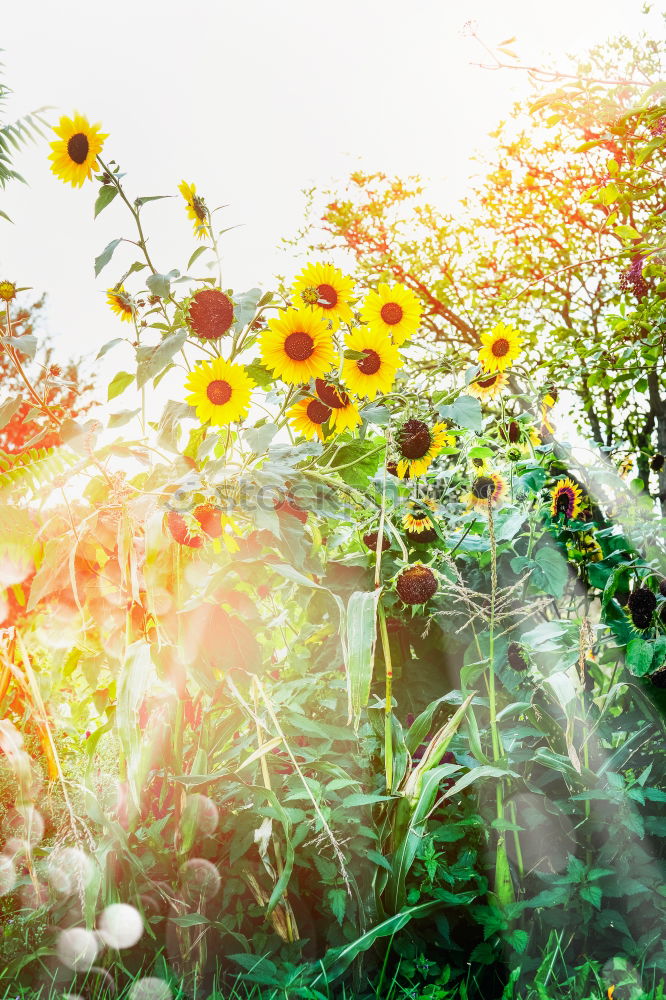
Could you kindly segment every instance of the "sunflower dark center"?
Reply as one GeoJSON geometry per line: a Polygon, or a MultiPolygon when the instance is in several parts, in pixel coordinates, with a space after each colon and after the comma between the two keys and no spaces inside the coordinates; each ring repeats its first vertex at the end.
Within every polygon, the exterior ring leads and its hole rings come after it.
{"type": "Polygon", "coordinates": [[[509,352],[510,346],[509,341],[505,338],[498,338],[492,345],[491,351],[494,357],[499,358],[504,357],[509,352]]]}
{"type": "Polygon", "coordinates": [[[398,304],[394,302],[387,302],[382,306],[380,314],[384,322],[389,325],[396,325],[402,320],[404,313],[402,307],[398,304]]]}
{"type": "Polygon", "coordinates": [[[472,486],[472,493],[475,498],[482,500],[489,500],[491,497],[495,487],[495,484],[492,478],[487,476],[482,476],[475,479],[472,486]]]}
{"type": "Polygon", "coordinates": [[[321,308],[328,309],[334,308],[338,300],[338,294],[331,284],[323,283],[317,286],[318,296],[318,304],[321,308]]]}
{"type": "Polygon", "coordinates": [[[191,202],[192,208],[200,222],[206,221],[206,208],[204,200],[198,195],[194,194],[191,202]]]}
{"type": "Polygon", "coordinates": [[[87,137],[84,133],[75,133],[68,141],[67,148],[69,157],[77,164],[81,165],[85,162],[89,152],[89,141],[87,137]]]}
{"type": "Polygon", "coordinates": [[[369,349],[365,349],[365,357],[357,362],[357,365],[360,371],[365,375],[373,375],[378,372],[381,366],[381,359],[379,355],[376,351],[369,349]]]}
{"type": "Polygon", "coordinates": [[[327,383],[322,379],[316,379],[315,384],[316,391],[319,398],[328,407],[335,409],[343,408],[349,401],[349,397],[344,393],[340,393],[334,386],[327,383]]]}
{"type": "Polygon", "coordinates": [[[431,443],[431,434],[427,425],[422,421],[413,419],[406,422],[402,427],[399,438],[401,452],[404,457],[412,460],[422,458],[429,450],[431,443]]]}
{"type": "Polygon", "coordinates": [[[308,419],[314,423],[321,425],[327,421],[331,414],[331,408],[327,406],[319,400],[313,399],[308,404],[306,411],[308,419]]]}
{"type": "Polygon", "coordinates": [[[481,387],[485,389],[490,388],[494,385],[498,378],[498,374],[495,374],[490,377],[486,379],[480,380],[476,383],[481,387]]]}
{"type": "Polygon", "coordinates": [[[294,332],[288,335],[284,343],[284,351],[291,360],[301,362],[310,358],[314,351],[314,342],[312,338],[309,334],[302,332],[294,332]]]}
{"type": "Polygon", "coordinates": [[[190,326],[199,337],[206,340],[216,340],[223,336],[231,327],[234,317],[234,308],[233,303],[229,297],[219,289],[203,289],[195,293],[190,304],[188,313],[190,326]]]}
{"type": "Polygon", "coordinates": [[[232,395],[232,387],[227,381],[221,380],[213,380],[208,386],[206,390],[207,396],[210,402],[215,405],[224,405],[229,401],[232,395]]]}
{"type": "Polygon", "coordinates": [[[572,492],[569,488],[560,490],[556,498],[555,507],[558,514],[562,513],[569,517],[570,517],[573,510],[574,502],[574,496],[572,492]]]}

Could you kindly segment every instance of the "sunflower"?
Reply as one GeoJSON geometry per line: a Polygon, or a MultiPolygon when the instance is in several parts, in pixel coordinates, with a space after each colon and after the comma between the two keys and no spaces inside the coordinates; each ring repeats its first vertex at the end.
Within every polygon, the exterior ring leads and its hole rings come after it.
{"type": "Polygon", "coordinates": [[[229,362],[221,358],[217,358],[212,361],[199,362],[186,379],[185,388],[191,390],[185,401],[195,407],[197,416],[202,422],[210,421],[212,426],[224,426],[241,419],[247,414],[253,382],[247,375],[243,366],[229,362]]]}
{"type": "Polygon", "coordinates": [[[581,551],[586,557],[588,561],[595,562],[603,560],[604,556],[603,550],[593,534],[586,534],[579,540],[579,547],[581,551]]]}
{"type": "Polygon", "coordinates": [[[133,318],[135,311],[135,304],[122,285],[118,287],[107,290],[107,302],[113,312],[120,316],[122,321],[129,321],[133,318]]]}
{"type": "Polygon", "coordinates": [[[422,509],[426,508],[434,513],[436,506],[435,502],[429,498],[419,498],[418,502],[410,501],[408,511],[403,518],[402,525],[408,539],[413,542],[430,542],[435,540],[437,536],[433,520],[422,509]]]}
{"type": "Polygon", "coordinates": [[[289,384],[305,383],[312,378],[322,377],[329,371],[335,361],[335,352],[332,338],[325,323],[310,309],[288,309],[282,311],[277,318],[269,320],[268,328],[262,336],[261,349],[264,362],[275,374],[289,384]]]}
{"type": "Polygon", "coordinates": [[[657,600],[655,595],[648,587],[642,586],[633,590],[629,596],[627,604],[630,619],[635,631],[644,631],[650,627],[657,605],[657,600]]]}
{"type": "Polygon", "coordinates": [[[331,418],[332,409],[324,404],[317,396],[309,396],[298,401],[289,409],[288,414],[292,428],[309,440],[317,436],[320,440],[324,439],[323,425],[331,418]]]}
{"type": "Polygon", "coordinates": [[[332,409],[339,409],[345,407],[349,402],[349,396],[343,389],[325,379],[317,378],[315,381],[315,390],[318,397],[325,405],[332,409]]]}
{"type": "Polygon", "coordinates": [[[347,430],[353,430],[362,423],[362,419],[357,408],[345,393],[345,405],[332,410],[330,421],[330,427],[336,434],[340,434],[347,430]]]}
{"type": "Polygon", "coordinates": [[[487,401],[492,400],[498,397],[507,384],[508,380],[506,375],[502,371],[497,371],[491,374],[482,373],[478,379],[470,383],[466,390],[468,394],[482,401],[487,401]]]}
{"type": "Polygon", "coordinates": [[[491,469],[489,458],[485,456],[476,456],[469,459],[473,473],[477,476],[487,473],[491,469]]]}
{"type": "Polygon", "coordinates": [[[320,320],[330,320],[335,330],[340,322],[350,323],[353,314],[350,306],[354,285],[353,280],[344,276],[341,270],[329,264],[309,264],[296,278],[292,287],[292,295],[298,308],[308,307],[320,320]]]}
{"type": "Polygon", "coordinates": [[[500,372],[509,367],[520,354],[522,347],[522,337],[516,329],[501,322],[494,327],[490,333],[481,333],[481,339],[483,346],[479,349],[478,360],[487,373],[500,372]]]}
{"type": "Polygon", "coordinates": [[[15,284],[7,280],[0,281],[0,301],[8,302],[16,297],[17,289],[15,284]]]}
{"type": "Polygon", "coordinates": [[[461,498],[467,503],[468,508],[481,512],[486,512],[500,505],[506,492],[507,486],[506,482],[498,473],[486,472],[484,474],[476,477],[473,482],[470,491],[461,498]]]}
{"type": "Polygon", "coordinates": [[[391,337],[395,345],[400,346],[416,331],[420,323],[422,312],[422,307],[419,299],[411,290],[400,284],[390,286],[385,283],[379,283],[377,291],[369,291],[361,310],[361,318],[374,331],[391,337]]]}
{"type": "Polygon", "coordinates": [[[442,448],[453,443],[453,439],[446,432],[444,424],[440,423],[430,426],[419,419],[409,419],[399,429],[396,436],[401,456],[397,464],[396,471],[399,478],[405,479],[423,474],[442,448]]]}
{"type": "Polygon", "coordinates": [[[183,180],[179,186],[178,190],[182,195],[186,202],[186,209],[188,217],[192,220],[193,224],[194,234],[198,239],[204,239],[207,234],[208,211],[204,200],[201,196],[196,194],[196,186],[183,180]]]}
{"type": "Polygon", "coordinates": [[[185,311],[187,323],[194,334],[203,340],[218,340],[231,329],[234,319],[234,304],[227,294],[216,288],[204,288],[195,292],[191,297],[185,311]]]}
{"type": "Polygon", "coordinates": [[[101,153],[104,141],[109,135],[100,133],[100,123],[90,125],[85,117],[75,111],[73,119],[62,116],[59,123],[53,130],[59,138],[50,144],[52,151],[49,157],[52,162],[51,171],[64,182],[68,182],[75,186],[82,186],[84,181],[91,178],[97,156],[101,153]]]}
{"type": "Polygon", "coordinates": [[[542,432],[545,431],[551,434],[554,434],[554,427],[549,418],[549,411],[555,404],[556,400],[554,396],[549,393],[542,398],[540,406],[542,432]]]}
{"type": "Polygon", "coordinates": [[[437,593],[438,585],[437,578],[430,568],[420,563],[416,563],[405,568],[398,576],[396,580],[396,590],[403,603],[410,605],[424,604],[437,593]]]}
{"type": "Polygon", "coordinates": [[[344,338],[347,349],[357,352],[364,352],[364,357],[360,359],[345,358],[343,365],[343,376],[351,391],[357,395],[371,400],[375,399],[378,393],[387,393],[391,388],[402,359],[397,349],[387,336],[367,328],[358,328],[344,338]]]}
{"type": "Polygon", "coordinates": [[[567,479],[558,480],[551,492],[551,514],[553,518],[557,518],[560,514],[564,514],[566,519],[574,519],[581,510],[582,491],[576,486],[572,480],[567,478],[567,479]]]}

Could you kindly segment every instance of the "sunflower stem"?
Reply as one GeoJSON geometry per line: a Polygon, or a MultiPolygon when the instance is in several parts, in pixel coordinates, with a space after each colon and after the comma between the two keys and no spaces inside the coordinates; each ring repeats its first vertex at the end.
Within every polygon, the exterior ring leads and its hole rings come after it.
{"type": "Polygon", "coordinates": [[[380,600],[378,605],[380,632],[385,663],[385,717],[384,738],[386,786],[388,794],[392,793],[393,777],[392,717],[392,661],[384,608],[380,600]]]}

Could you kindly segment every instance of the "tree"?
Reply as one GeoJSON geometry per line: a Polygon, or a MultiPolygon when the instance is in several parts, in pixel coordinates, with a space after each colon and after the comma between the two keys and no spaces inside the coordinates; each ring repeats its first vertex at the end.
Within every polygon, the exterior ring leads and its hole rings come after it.
{"type": "MultiPolygon", "coordinates": [[[[305,233],[311,249],[321,253],[344,250],[351,258],[360,285],[388,279],[402,282],[420,295],[425,307],[424,325],[430,350],[424,360],[420,345],[412,352],[415,366],[463,367],[474,361],[480,333],[500,320],[518,325],[529,337],[530,368],[544,373],[537,394],[551,384],[573,392],[581,407],[573,413],[579,427],[602,448],[636,456],[643,485],[648,486],[650,460],[666,443],[663,372],[653,358],[661,339],[645,333],[658,327],[663,292],[655,257],[647,270],[645,240],[659,229],[662,173],[654,165],[665,145],[658,79],[666,46],[645,38],[634,44],[622,37],[591,52],[588,60],[569,75],[552,74],[547,92],[540,84],[529,107],[517,105],[508,121],[497,130],[495,154],[480,165],[484,171],[454,212],[443,212],[426,200],[420,178],[397,179],[381,173],[353,173],[341,192],[323,192],[323,209],[315,192],[311,196],[305,233]],[[630,318],[637,302],[652,302],[649,322],[630,318]],[[562,84],[553,91],[552,78],[562,84]]],[[[655,487],[663,505],[666,481],[655,487]]]]}
{"type": "MultiPolygon", "coordinates": [[[[29,337],[25,349],[27,353],[18,352],[21,369],[38,397],[46,402],[49,410],[57,419],[53,424],[35,403],[26,384],[7,350],[0,351],[0,378],[3,390],[3,406],[0,419],[0,453],[19,454],[37,443],[42,448],[55,447],[63,442],[59,425],[66,419],[75,419],[89,411],[94,402],[86,397],[93,385],[81,376],[78,362],[71,361],[64,364],[54,364],[53,359],[54,350],[48,338],[37,338],[36,330],[44,303],[43,298],[14,309],[11,321],[13,335],[18,338],[29,337]]],[[[0,323],[0,331],[6,336],[4,324],[0,323]]]]}

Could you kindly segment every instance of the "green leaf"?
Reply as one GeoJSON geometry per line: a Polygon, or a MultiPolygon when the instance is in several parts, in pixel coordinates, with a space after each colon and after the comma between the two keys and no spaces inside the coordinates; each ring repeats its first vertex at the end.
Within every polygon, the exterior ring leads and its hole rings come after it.
{"type": "Polygon", "coordinates": [[[614,228],[614,233],[623,239],[640,239],[641,235],[632,225],[617,225],[614,228]]]}
{"type": "Polygon", "coordinates": [[[632,673],[636,676],[643,676],[649,672],[651,666],[653,654],[653,645],[642,638],[638,637],[631,640],[627,646],[626,661],[632,673]]]}
{"type": "Polygon", "coordinates": [[[602,890],[597,886],[584,885],[580,889],[580,897],[593,905],[595,908],[599,909],[602,901],[602,890]]]}
{"type": "Polygon", "coordinates": [[[141,412],[139,408],[132,410],[123,410],[113,414],[109,417],[108,426],[110,428],[123,426],[141,412]]]}
{"type": "Polygon", "coordinates": [[[17,397],[6,401],[0,406],[0,429],[6,426],[21,406],[23,401],[21,397],[17,397]]]}
{"type": "Polygon", "coordinates": [[[99,256],[95,258],[94,266],[95,276],[96,277],[100,274],[103,269],[110,261],[116,249],[122,241],[122,237],[112,241],[108,244],[99,256]]]}
{"type": "Polygon", "coordinates": [[[180,273],[177,269],[173,269],[165,274],[154,273],[149,276],[146,280],[146,284],[151,294],[155,295],[161,298],[168,298],[170,294],[170,284],[173,279],[179,277],[180,273]]]}
{"type": "Polygon", "coordinates": [[[109,385],[108,390],[107,399],[109,401],[121,394],[135,379],[135,376],[126,372],[118,372],[114,377],[109,385]]]}
{"type": "Polygon", "coordinates": [[[117,345],[123,342],[123,338],[114,338],[113,340],[109,341],[102,346],[97,354],[96,359],[100,359],[102,357],[110,350],[117,345]]]}
{"type": "Polygon", "coordinates": [[[207,245],[203,245],[196,248],[190,257],[187,266],[187,270],[189,270],[194,262],[207,250],[210,249],[207,245]]]}
{"type": "Polygon", "coordinates": [[[347,891],[343,888],[334,888],[328,890],[326,896],[333,914],[339,924],[342,925],[345,915],[347,907],[347,891]]]}
{"type": "Polygon", "coordinates": [[[168,335],[159,345],[149,350],[139,363],[137,369],[137,385],[140,389],[148,380],[161,372],[171,361],[174,355],[183,347],[188,335],[186,330],[180,330],[168,335]]]}
{"type": "Polygon", "coordinates": [[[552,547],[543,547],[538,549],[534,557],[537,565],[541,572],[540,586],[547,593],[559,599],[563,596],[569,574],[567,561],[562,554],[552,547]]]}
{"type": "Polygon", "coordinates": [[[110,185],[105,185],[100,188],[94,207],[94,218],[96,218],[114,199],[118,193],[117,187],[110,185]]]}
{"type": "Polygon", "coordinates": [[[265,423],[259,427],[249,428],[243,432],[244,439],[253,453],[259,455],[264,453],[273,439],[278,430],[277,425],[270,423],[265,423]]]}
{"type": "Polygon", "coordinates": [[[347,643],[347,671],[350,709],[357,726],[360,718],[361,709],[368,704],[372,678],[377,630],[377,606],[381,589],[377,588],[371,592],[357,591],[351,594],[348,602],[346,635],[347,643]]]}
{"type": "Polygon", "coordinates": [[[469,395],[459,395],[452,405],[442,406],[438,408],[439,415],[444,419],[450,419],[461,427],[468,428],[474,431],[482,431],[482,412],[479,400],[469,395]]]}
{"type": "Polygon", "coordinates": [[[511,770],[488,765],[482,765],[472,769],[462,777],[445,793],[445,797],[450,798],[458,794],[478,779],[487,778],[499,778],[507,776],[518,777],[517,773],[511,770]]]}
{"type": "Polygon", "coordinates": [[[177,197],[174,195],[164,195],[162,196],[140,196],[135,199],[135,206],[140,209],[144,204],[157,200],[161,200],[166,198],[177,197]]]}
{"type": "Polygon", "coordinates": [[[20,354],[33,359],[35,355],[37,347],[37,338],[33,335],[24,335],[19,337],[0,337],[0,343],[4,345],[10,346],[20,354]]]}

